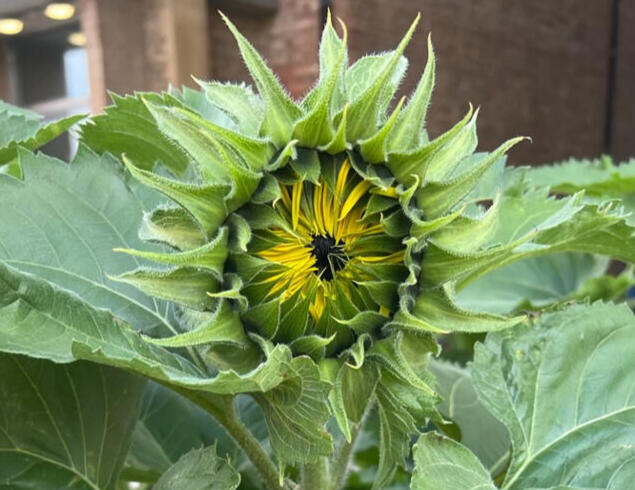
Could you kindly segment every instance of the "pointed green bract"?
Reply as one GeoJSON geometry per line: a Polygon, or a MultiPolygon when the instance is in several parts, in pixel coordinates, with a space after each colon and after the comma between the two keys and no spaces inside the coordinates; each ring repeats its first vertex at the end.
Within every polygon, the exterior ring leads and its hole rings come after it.
{"type": "Polygon", "coordinates": [[[207,271],[189,267],[183,267],[167,271],[151,269],[140,269],[110,278],[112,279],[130,284],[153,296],[169,301],[196,309],[205,310],[214,306],[214,302],[206,292],[218,290],[218,281],[207,271]]]}
{"type": "Polygon", "coordinates": [[[213,271],[217,277],[222,276],[223,269],[228,253],[228,229],[224,227],[219,230],[218,234],[213,240],[198,248],[179,253],[162,253],[119,248],[114,251],[125,253],[157,262],[177,266],[182,266],[207,269],[213,271]]]}
{"type": "Polygon", "coordinates": [[[407,32],[395,51],[382,61],[382,68],[372,83],[364,90],[362,94],[352,101],[349,111],[349,123],[347,127],[347,138],[352,141],[369,137],[375,130],[387,102],[391,99],[398,84],[398,79],[395,83],[392,79],[400,64],[402,54],[411,38],[420,18],[419,14],[407,32]]]}
{"type": "Polygon", "coordinates": [[[195,346],[212,343],[233,344],[245,346],[249,343],[238,314],[226,300],[221,300],[216,310],[212,313],[191,311],[187,313],[188,321],[195,324],[195,329],[167,338],[158,338],[144,337],[147,342],[164,347],[182,347],[195,346]]]}
{"type": "Polygon", "coordinates": [[[247,40],[238,31],[232,22],[221,13],[223,19],[235,37],[246,65],[252,76],[262,98],[265,103],[265,112],[261,133],[268,135],[276,146],[282,147],[289,141],[294,123],[301,116],[302,111],[287,94],[280,84],[276,77],[260,56],[247,40]]]}
{"type": "Polygon", "coordinates": [[[359,142],[360,151],[366,162],[371,163],[379,163],[387,160],[387,154],[386,149],[388,136],[393,128],[400,114],[403,103],[406,98],[402,98],[398,103],[391,116],[381,129],[377,131],[374,135],[367,139],[359,142]]]}
{"type": "Polygon", "coordinates": [[[452,128],[443,134],[433,140],[414,150],[404,151],[395,151],[390,153],[386,164],[398,181],[406,185],[411,185],[414,176],[419,178],[419,181],[423,181],[426,175],[430,159],[459,132],[460,132],[471,119],[473,115],[473,110],[472,105],[464,118],[460,121],[452,128]]]}
{"type": "Polygon", "coordinates": [[[441,248],[458,253],[468,254],[475,251],[481,247],[486,243],[490,242],[496,231],[498,224],[500,205],[500,197],[493,204],[483,215],[478,218],[463,216],[459,217],[437,231],[431,233],[430,241],[441,248]]]}
{"type": "Polygon", "coordinates": [[[349,105],[346,105],[342,111],[336,131],[331,141],[330,141],[325,145],[318,147],[320,150],[330,154],[335,154],[348,150],[350,145],[348,144],[346,139],[347,117],[349,105]]]}
{"type": "Polygon", "coordinates": [[[500,315],[466,311],[458,306],[454,301],[451,286],[447,285],[443,288],[432,290],[424,290],[417,296],[413,311],[418,321],[418,327],[424,330],[440,333],[457,332],[478,332],[502,330],[513,326],[524,320],[524,316],[510,317],[500,315]]]}
{"type": "Polygon", "coordinates": [[[423,128],[429,104],[434,86],[436,61],[432,44],[431,35],[428,38],[428,56],[426,66],[423,74],[415,90],[402,113],[399,116],[390,134],[387,142],[389,151],[401,151],[414,149],[419,147],[422,141],[423,128]]]}
{"type": "Polygon", "coordinates": [[[259,96],[253,93],[251,87],[244,84],[235,84],[216,82],[207,82],[196,80],[204,91],[207,98],[212,104],[216,106],[224,112],[236,123],[238,128],[246,134],[253,136],[258,136],[264,115],[264,109],[263,104],[259,96]]]}
{"type": "Polygon", "coordinates": [[[294,137],[298,139],[301,145],[309,147],[314,147],[327,144],[333,139],[335,132],[333,125],[333,109],[334,101],[340,90],[340,79],[347,59],[346,52],[346,30],[344,30],[344,37],[341,41],[332,26],[329,12],[327,23],[323,32],[320,48],[320,82],[316,88],[315,93],[308,96],[316,100],[303,118],[296,122],[294,129],[294,137]]]}
{"type": "Polygon", "coordinates": [[[190,250],[205,246],[206,239],[205,234],[190,213],[179,207],[160,207],[151,212],[145,212],[143,218],[139,231],[139,237],[144,241],[164,243],[180,250],[190,250]]]}
{"type": "Polygon", "coordinates": [[[146,185],[164,194],[179,204],[195,218],[203,230],[210,236],[219,228],[228,215],[225,198],[229,195],[231,188],[227,184],[198,186],[166,178],[150,172],[135,167],[128,159],[124,158],[127,167],[134,177],[146,185]]]}
{"type": "Polygon", "coordinates": [[[417,201],[425,216],[431,218],[437,218],[448,211],[465,197],[476,185],[481,176],[493,165],[512,147],[524,139],[523,137],[519,137],[507,141],[494,151],[486,156],[482,160],[477,162],[469,169],[462,174],[450,179],[446,181],[431,182],[422,188],[417,194],[417,201]]]}
{"type": "MultiPolygon", "coordinates": [[[[214,164],[209,146],[214,141],[233,148],[243,159],[245,166],[254,171],[262,170],[273,154],[273,150],[267,141],[243,135],[208,121],[193,113],[177,107],[171,108],[148,104],[150,110],[156,119],[160,128],[180,145],[184,147],[201,166],[201,173],[206,177],[211,178],[218,177],[219,173],[227,178],[228,176],[218,162],[214,164]]],[[[236,161],[233,166],[240,166],[236,161]]]]}

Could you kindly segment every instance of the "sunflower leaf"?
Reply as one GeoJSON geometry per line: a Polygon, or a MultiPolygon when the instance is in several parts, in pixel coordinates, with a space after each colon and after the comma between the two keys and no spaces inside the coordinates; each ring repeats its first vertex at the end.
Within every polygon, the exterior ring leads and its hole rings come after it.
{"type": "Polygon", "coordinates": [[[420,436],[413,449],[415,467],[411,482],[411,488],[415,490],[458,489],[476,488],[486,490],[497,490],[489,474],[473,453],[459,443],[437,433],[430,432],[420,436]]]}
{"type": "Polygon", "coordinates": [[[527,180],[537,187],[549,187],[552,191],[557,193],[572,194],[584,190],[586,194],[600,197],[632,194],[635,190],[635,159],[616,165],[607,155],[599,159],[589,160],[581,160],[571,159],[557,164],[532,168],[524,168],[516,171],[522,172],[527,180]]]}
{"type": "Polygon", "coordinates": [[[241,480],[240,475],[231,465],[228,461],[218,456],[215,444],[214,445],[206,448],[193,449],[182,457],[164,473],[153,488],[157,490],[178,490],[186,488],[193,490],[233,490],[238,488],[241,480]]]}
{"type": "Polygon", "coordinates": [[[564,487],[589,488],[628,488],[635,475],[635,431],[624,429],[635,425],[635,394],[630,377],[625,374],[635,369],[635,346],[631,340],[635,329],[635,319],[628,307],[598,303],[591,305],[578,305],[559,312],[544,314],[531,326],[520,326],[511,330],[489,335],[484,343],[476,345],[472,374],[479,397],[486,407],[507,426],[512,438],[512,459],[502,486],[506,490],[564,487]]]}
{"type": "MultiPolygon", "coordinates": [[[[522,308],[541,308],[576,297],[585,298],[584,287],[587,281],[602,275],[606,269],[608,260],[597,256],[573,253],[553,253],[555,254],[520,260],[495,270],[466,285],[457,295],[455,299],[458,305],[465,309],[503,314],[507,314],[522,308]]],[[[626,276],[620,280],[628,283],[626,276]]],[[[592,299],[599,299],[596,294],[592,299]]]]}
{"type": "MultiPolygon", "coordinates": [[[[122,477],[128,481],[142,481],[153,484],[171,466],[191,450],[216,444],[219,455],[229,458],[237,466],[241,466],[245,458],[235,443],[211,415],[180,394],[157,383],[149,382],[146,388],[142,409],[134,430],[122,477]]],[[[249,397],[241,397],[236,400],[236,408],[244,422],[259,440],[265,441],[267,433],[266,426],[257,404],[249,397]]]]}
{"type": "Polygon", "coordinates": [[[332,436],[323,428],[330,415],[326,398],[329,386],[321,379],[318,368],[308,356],[300,356],[292,359],[288,364],[291,371],[286,380],[273,389],[263,394],[255,394],[256,399],[261,406],[268,425],[272,447],[276,456],[283,464],[306,463],[314,462],[317,457],[330,455],[333,450],[332,436]]]}
{"type": "Polygon", "coordinates": [[[98,115],[92,118],[80,128],[81,141],[98,154],[108,152],[118,157],[124,153],[141,168],[147,170],[152,170],[157,162],[161,162],[164,166],[177,175],[184,175],[190,163],[186,153],[174,144],[160,132],[151,113],[144,102],[149,100],[156,104],[165,105],[172,105],[162,95],[151,93],[140,93],[133,96],[122,97],[111,94],[114,105],[107,107],[104,114],[98,115]]]}
{"type": "Polygon", "coordinates": [[[438,409],[444,417],[454,423],[458,428],[461,443],[475,453],[483,465],[495,476],[502,471],[509,458],[510,440],[506,427],[489,412],[479,400],[470,373],[468,369],[441,359],[435,359],[430,362],[429,368],[436,378],[436,390],[443,399],[438,409]]]}
{"type": "Polygon", "coordinates": [[[287,379],[293,370],[289,365],[292,353],[285,345],[279,345],[269,353],[267,359],[252,371],[242,374],[230,370],[222,371],[215,377],[209,377],[190,362],[181,356],[144,341],[131,327],[106,311],[93,308],[78,297],[47,282],[4,265],[0,261],[0,351],[48,359],[60,363],[67,363],[82,359],[125,369],[169,385],[224,395],[230,395],[246,392],[264,392],[274,388],[287,379]]]}
{"type": "Polygon", "coordinates": [[[15,118],[19,120],[20,116],[8,116],[4,113],[0,112],[0,135],[2,135],[0,143],[0,167],[16,158],[19,146],[30,150],[34,150],[59,136],[68,130],[79,121],[87,116],[82,114],[68,117],[40,126],[33,126],[38,129],[32,134],[30,129],[32,120],[23,118],[25,122],[16,124],[15,118]]]}
{"type": "Polygon", "coordinates": [[[0,480],[7,488],[83,488],[116,489],[124,460],[137,419],[143,396],[145,382],[140,378],[120,370],[85,362],[62,365],[45,360],[16,355],[0,354],[0,440],[0,480]]]}
{"type": "Polygon", "coordinates": [[[36,155],[21,148],[18,156],[24,176],[22,181],[6,175],[0,175],[0,240],[0,260],[22,271],[35,274],[70,291],[80,294],[85,301],[99,308],[106,308],[144,332],[158,327],[164,335],[171,328],[162,302],[148,297],[131,286],[109,280],[106,273],[119,274],[142,265],[142,261],[134,257],[115,254],[112,250],[117,247],[145,249],[156,253],[158,249],[139,240],[136,230],[143,214],[144,200],[153,207],[163,199],[157,194],[147,200],[140,188],[131,187],[123,174],[120,164],[110,156],[97,156],[81,144],[74,161],[68,164],[40,153],[36,155]]]}

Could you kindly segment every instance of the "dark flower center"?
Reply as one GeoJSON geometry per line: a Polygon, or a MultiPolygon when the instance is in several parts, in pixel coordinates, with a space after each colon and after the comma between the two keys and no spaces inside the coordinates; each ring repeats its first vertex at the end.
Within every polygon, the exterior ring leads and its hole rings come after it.
{"type": "Polygon", "coordinates": [[[327,234],[326,236],[318,235],[314,235],[310,245],[311,253],[315,258],[315,265],[317,269],[314,273],[324,280],[330,281],[334,278],[334,274],[345,266],[347,258],[343,248],[344,245],[342,241],[336,243],[335,238],[327,234]]]}

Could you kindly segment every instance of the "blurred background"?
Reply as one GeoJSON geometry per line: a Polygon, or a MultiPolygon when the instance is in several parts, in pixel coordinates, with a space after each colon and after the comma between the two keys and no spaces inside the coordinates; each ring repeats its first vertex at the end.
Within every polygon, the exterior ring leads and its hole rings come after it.
{"type": "MultiPolygon", "coordinates": [[[[216,12],[221,8],[262,53],[295,97],[303,97],[317,77],[317,45],[328,7],[348,25],[351,58],[394,48],[418,11],[424,19],[406,53],[411,66],[401,92],[411,92],[425,66],[427,33],[431,32],[437,55],[437,82],[427,125],[433,137],[449,127],[466,112],[468,101],[482,108],[479,123],[480,149],[488,150],[512,135],[531,135],[534,143],[521,145],[511,154],[511,164],[538,164],[573,157],[595,157],[607,152],[619,161],[635,154],[635,0],[354,0],[77,0],[62,4],[39,0],[0,0],[0,99],[43,113],[48,120],[79,112],[100,112],[108,102],[107,89],[120,94],[193,84],[190,73],[202,79],[249,80],[233,40],[216,12]]],[[[65,157],[73,150],[73,140],[60,138],[47,151],[65,157]]]]}

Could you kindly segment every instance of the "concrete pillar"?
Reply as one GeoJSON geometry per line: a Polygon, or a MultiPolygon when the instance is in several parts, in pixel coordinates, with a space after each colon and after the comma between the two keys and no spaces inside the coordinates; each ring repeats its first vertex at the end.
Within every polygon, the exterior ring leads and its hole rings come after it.
{"type": "Polygon", "coordinates": [[[158,91],[166,89],[171,84],[178,87],[184,84],[193,85],[190,75],[207,78],[209,74],[209,45],[207,0],[81,0],[81,23],[86,34],[91,87],[92,111],[99,112],[108,103],[107,90],[120,94],[149,90],[158,91]]]}

